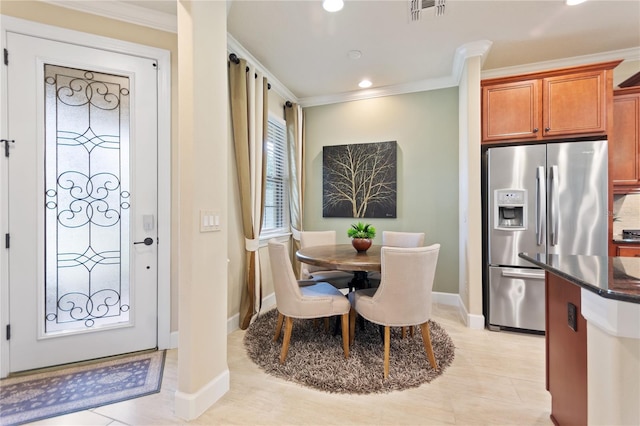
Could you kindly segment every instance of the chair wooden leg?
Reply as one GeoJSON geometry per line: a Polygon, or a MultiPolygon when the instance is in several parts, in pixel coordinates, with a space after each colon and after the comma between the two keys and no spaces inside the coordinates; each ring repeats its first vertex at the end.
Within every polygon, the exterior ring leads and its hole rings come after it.
{"type": "Polygon", "coordinates": [[[390,326],[385,326],[384,329],[384,379],[388,378],[389,373],[390,353],[390,326]]]}
{"type": "Polygon", "coordinates": [[[414,326],[410,326],[409,329],[410,333],[410,337],[414,337],[414,328],[415,328],[414,326]]]}
{"type": "Polygon", "coordinates": [[[273,341],[277,341],[279,339],[284,318],[283,314],[279,313],[278,314],[278,315],[275,333],[274,336],[273,341]]]}
{"type": "Polygon", "coordinates": [[[437,371],[438,369],[431,341],[430,334],[429,325],[428,321],[420,325],[423,339],[423,344],[428,357],[430,363],[433,368],[437,371]]]}
{"type": "Polygon", "coordinates": [[[402,327],[401,328],[401,337],[403,340],[406,336],[406,327],[404,326],[402,327]]]}
{"type": "Polygon", "coordinates": [[[351,306],[349,313],[349,342],[351,345],[354,343],[355,335],[355,327],[356,313],[355,309],[351,306]]]}
{"type": "Polygon", "coordinates": [[[349,331],[350,323],[349,319],[350,313],[346,313],[341,316],[342,328],[342,337],[343,347],[345,358],[349,358],[349,331]]]}
{"type": "Polygon", "coordinates": [[[280,359],[280,364],[284,364],[288,352],[289,344],[292,332],[293,323],[293,319],[290,317],[286,317],[285,326],[285,332],[283,342],[280,359]]]}
{"type": "Polygon", "coordinates": [[[329,332],[330,323],[329,319],[330,321],[329,317],[325,317],[324,320],[324,324],[325,332],[329,332]]]}

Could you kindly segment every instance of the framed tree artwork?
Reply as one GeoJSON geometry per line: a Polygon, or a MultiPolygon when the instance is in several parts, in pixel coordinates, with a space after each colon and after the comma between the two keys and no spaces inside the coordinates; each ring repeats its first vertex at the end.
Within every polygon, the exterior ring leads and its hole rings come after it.
{"type": "Polygon", "coordinates": [[[327,146],[323,146],[323,217],[376,218],[396,218],[397,170],[397,141],[327,146]]]}

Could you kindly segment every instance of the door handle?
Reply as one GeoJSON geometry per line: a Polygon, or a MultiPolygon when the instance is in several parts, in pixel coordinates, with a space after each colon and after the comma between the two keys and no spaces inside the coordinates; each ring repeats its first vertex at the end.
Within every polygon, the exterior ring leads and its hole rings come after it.
{"type": "Polygon", "coordinates": [[[154,241],[153,238],[149,237],[148,237],[141,241],[135,242],[132,244],[143,244],[147,246],[152,245],[154,241]]]}
{"type": "Polygon", "coordinates": [[[544,232],[545,232],[544,225],[545,218],[544,218],[546,194],[545,169],[543,166],[538,166],[536,173],[536,241],[538,246],[542,245],[544,232]]]}
{"type": "Polygon", "coordinates": [[[551,228],[551,236],[550,240],[551,245],[558,245],[559,217],[559,179],[558,166],[554,165],[550,167],[550,172],[551,188],[550,186],[551,194],[550,200],[551,204],[550,212],[551,228]]]}
{"type": "Polygon", "coordinates": [[[503,277],[513,278],[528,279],[534,279],[543,280],[545,279],[545,275],[544,271],[523,271],[515,269],[503,269],[501,273],[503,277]]]}

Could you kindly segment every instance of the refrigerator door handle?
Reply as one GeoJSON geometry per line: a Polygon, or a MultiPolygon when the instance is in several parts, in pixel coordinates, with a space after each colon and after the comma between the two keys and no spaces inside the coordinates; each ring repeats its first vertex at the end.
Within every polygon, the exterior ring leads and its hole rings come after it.
{"type": "Polygon", "coordinates": [[[536,169],[536,242],[538,246],[543,244],[544,226],[545,214],[544,216],[545,208],[546,193],[545,170],[544,166],[538,166],[536,169]]]}
{"type": "Polygon", "coordinates": [[[550,198],[550,216],[551,228],[550,245],[558,245],[558,235],[559,225],[558,221],[559,209],[559,185],[558,166],[553,164],[550,169],[550,179],[551,183],[550,190],[551,191],[550,198]]]}
{"type": "Polygon", "coordinates": [[[534,279],[545,280],[545,274],[543,270],[525,271],[518,269],[504,268],[506,269],[502,269],[501,274],[504,277],[516,278],[527,279],[534,279]]]}

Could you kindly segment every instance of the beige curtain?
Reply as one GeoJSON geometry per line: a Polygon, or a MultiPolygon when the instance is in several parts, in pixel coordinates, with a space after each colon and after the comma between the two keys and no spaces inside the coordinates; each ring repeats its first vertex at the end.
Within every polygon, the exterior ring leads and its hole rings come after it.
{"type": "Polygon", "coordinates": [[[239,63],[229,62],[230,101],[233,137],[242,214],[242,222],[245,241],[245,284],[242,291],[240,309],[240,329],[246,329],[261,308],[262,294],[258,250],[263,211],[263,195],[266,169],[264,162],[263,149],[266,138],[268,106],[267,83],[265,78],[244,60],[240,58],[239,63]]]}
{"type": "Polygon", "coordinates": [[[294,266],[294,271],[299,275],[300,266],[295,256],[296,251],[300,248],[300,232],[302,229],[304,190],[304,121],[302,108],[298,104],[287,102],[285,109],[285,117],[287,132],[289,174],[290,216],[290,225],[293,239],[292,242],[292,263],[294,266]]]}

